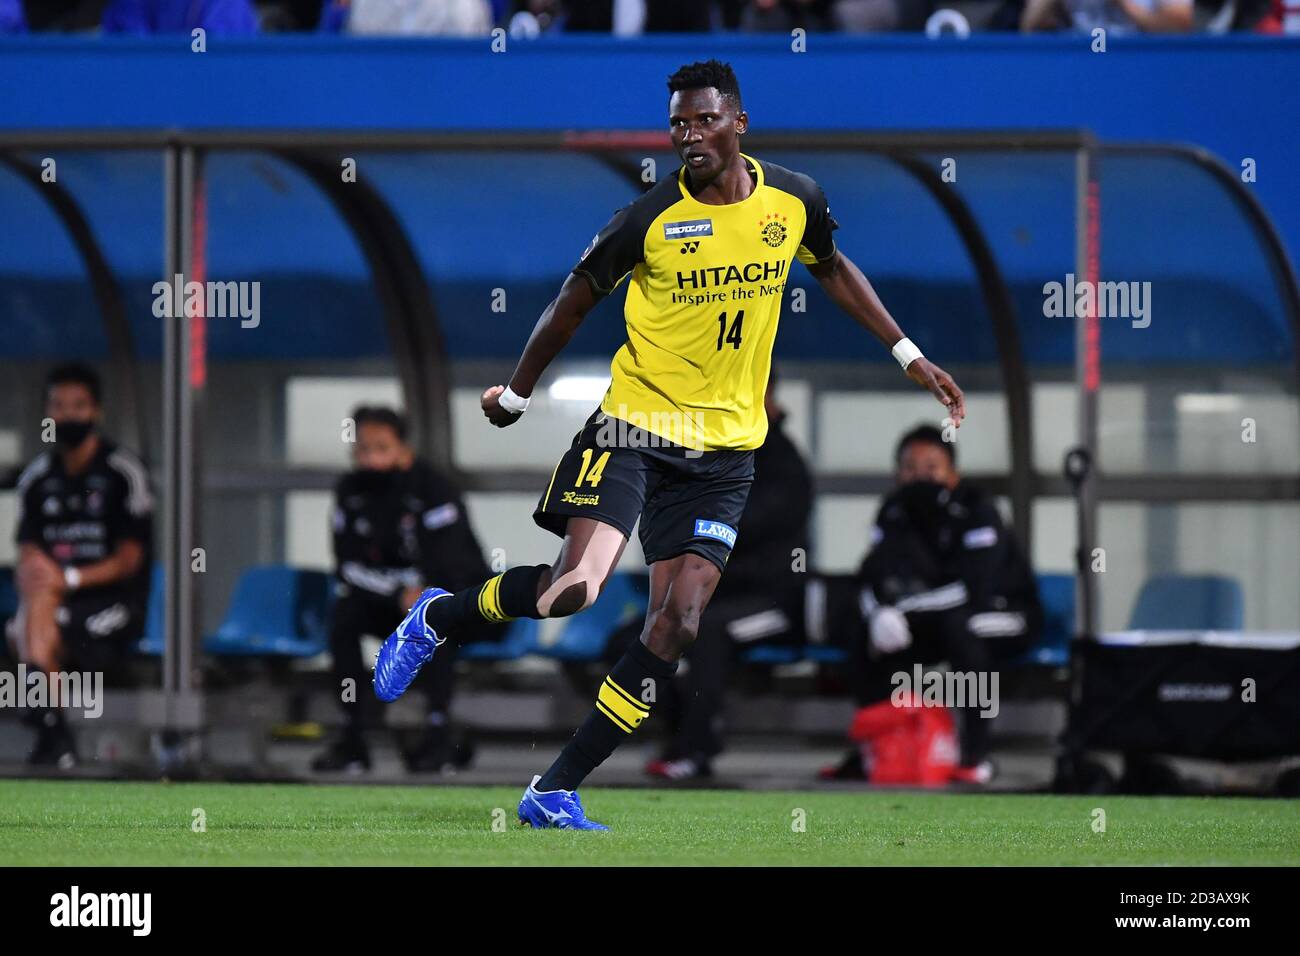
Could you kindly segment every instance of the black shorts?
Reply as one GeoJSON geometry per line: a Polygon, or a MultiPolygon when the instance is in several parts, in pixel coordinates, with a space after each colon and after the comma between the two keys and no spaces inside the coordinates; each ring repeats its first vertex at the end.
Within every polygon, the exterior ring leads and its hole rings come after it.
{"type": "Polygon", "coordinates": [[[629,538],[639,517],[639,535],[647,565],[693,552],[724,568],[734,543],[754,474],[753,450],[693,451],[596,410],[558,464],[533,516],[538,526],[563,537],[569,517],[590,517],[614,526],[629,538]]]}
{"type": "MultiPolygon", "coordinates": [[[[65,657],[65,667],[92,670],[109,670],[129,656],[133,645],[144,635],[145,613],[142,601],[134,594],[90,590],[67,593],[55,616],[65,657]]],[[[8,635],[16,647],[21,647],[25,613],[21,610],[8,623],[8,635]]]]}

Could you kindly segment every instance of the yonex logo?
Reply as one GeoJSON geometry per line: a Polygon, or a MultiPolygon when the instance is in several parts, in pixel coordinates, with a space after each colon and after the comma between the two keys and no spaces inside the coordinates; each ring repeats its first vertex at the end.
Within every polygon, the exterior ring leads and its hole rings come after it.
{"type": "Polygon", "coordinates": [[[735,529],[721,522],[702,519],[696,519],[694,526],[694,535],[714,538],[724,542],[729,548],[734,546],[737,533],[735,529]]]}
{"type": "Polygon", "coordinates": [[[700,220],[683,221],[664,224],[664,236],[666,240],[673,240],[707,236],[713,235],[713,225],[711,219],[704,219],[700,220]]]}
{"type": "Polygon", "coordinates": [[[698,240],[691,240],[683,243],[678,251],[682,254],[694,253],[698,248],[700,244],[698,240]]]}

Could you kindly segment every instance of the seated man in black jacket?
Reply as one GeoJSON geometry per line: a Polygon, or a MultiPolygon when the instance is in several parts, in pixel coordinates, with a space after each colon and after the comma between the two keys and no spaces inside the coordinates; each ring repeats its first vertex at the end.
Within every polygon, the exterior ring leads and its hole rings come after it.
{"type": "MultiPolygon", "coordinates": [[[[668,739],[662,758],[647,765],[646,772],[652,776],[680,780],[711,776],[711,761],[722,751],[720,720],[727,675],[736,652],[760,643],[796,643],[802,641],[803,599],[813,488],[809,468],[783,428],[784,411],[774,401],[776,374],[773,369],[764,401],[770,428],[764,443],[755,453],[755,476],[726,570],[702,618],[699,637],[687,653],[685,672],[672,686],[671,699],[656,702],[666,719],[668,739]]],[[[611,643],[618,648],[640,633],[640,623],[611,643]]]]}
{"type": "MultiPolygon", "coordinates": [[[[369,754],[364,737],[363,700],[369,700],[370,669],[362,659],[361,638],[366,634],[382,638],[393,630],[428,582],[436,581],[455,590],[469,585],[490,574],[457,489],[425,462],[417,459],[406,439],[406,422],[395,410],[379,407],[360,407],[352,415],[355,426],[354,469],[341,477],[337,485],[332,527],[337,579],[331,617],[331,649],[336,685],[340,690],[345,722],[343,736],[313,762],[315,771],[358,771],[370,768],[369,754]]],[[[421,675],[429,705],[427,724],[416,745],[404,749],[403,756],[410,771],[437,771],[457,761],[447,725],[455,662],[455,644],[445,645],[421,675]]],[[[503,626],[483,623],[481,633],[468,639],[498,640],[503,626]]]]}
{"type": "Polygon", "coordinates": [[[27,710],[23,719],[37,729],[36,746],[28,756],[29,763],[69,769],[78,763],[75,742],[65,720],[65,710],[73,704],[56,692],[58,675],[121,673],[144,629],[149,587],[153,501],[146,469],[136,457],[102,432],[102,386],[97,372],[78,362],[51,369],[45,383],[45,416],[54,442],[23,470],[17,483],[19,561],[15,578],[21,599],[18,612],[5,628],[14,652],[26,666],[27,685],[51,684],[49,699],[35,694],[23,700],[42,700],[27,710]]]}
{"type": "MultiPolygon", "coordinates": [[[[954,672],[989,675],[999,664],[1031,647],[1041,627],[1042,614],[1033,573],[1015,537],[1005,528],[991,495],[962,478],[955,467],[955,449],[934,426],[919,426],[903,436],[896,449],[896,488],[882,503],[872,534],[872,546],[859,571],[863,638],[853,642],[851,667],[859,706],[866,706],[892,698],[898,673],[912,674],[914,665],[945,661],[954,672]]],[[[961,756],[956,779],[980,783],[990,780],[994,769],[988,759],[990,721],[981,717],[982,704],[968,699],[962,707],[961,756]]],[[[854,753],[836,775],[853,776],[863,773],[854,753]]]]}

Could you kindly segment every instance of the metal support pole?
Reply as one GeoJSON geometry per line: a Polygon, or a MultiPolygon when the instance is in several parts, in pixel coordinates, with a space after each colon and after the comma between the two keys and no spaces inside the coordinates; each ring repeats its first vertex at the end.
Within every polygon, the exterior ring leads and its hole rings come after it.
{"type": "MultiPolygon", "coordinates": [[[[1076,315],[1076,380],[1079,390],[1079,424],[1078,445],[1085,453],[1088,465],[1077,480],[1078,538],[1076,593],[1076,633],[1086,639],[1095,637],[1099,628],[1097,583],[1092,567],[1092,554],[1096,544],[1097,523],[1098,425],[1098,402],[1100,383],[1100,328],[1095,296],[1091,296],[1091,305],[1083,315],[1076,315]]],[[[1095,289],[1100,277],[1100,190],[1096,148],[1090,143],[1076,152],[1076,241],[1075,270],[1079,281],[1090,281],[1095,289]]]]}
{"type": "Polygon", "coordinates": [[[185,283],[203,277],[196,274],[196,214],[201,178],[201,158],[195,147],[170,145],[165,152],[165,207],[164,264],[165,280],[172,288],[172,307],[165,321],[163,372],[164,433],[163,438],[164,488],[163,501],[164,637],[162,713],[155,716],[155,724],[165,731],[158,755],[164,770],[182,763],[192,754],[180,734],[202,727],[201,703],[195,689],[195,644],[198,631],[198,608],[191,563],[197,540],[198,473],[197,414],[203,379],[203,319],[186,316],[185,283]]]}

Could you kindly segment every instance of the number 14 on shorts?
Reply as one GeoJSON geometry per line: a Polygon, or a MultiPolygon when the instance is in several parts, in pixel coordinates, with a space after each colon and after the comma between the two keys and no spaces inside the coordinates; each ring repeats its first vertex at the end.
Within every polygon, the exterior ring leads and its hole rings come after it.
{"type": "Polygon", "coordinates": [[[611,452],[607,450],[600,454],[592,466],[593,449],[582,449],[582,463],[574,487],[581,487],[585,479],[590,487],[596,487],[600,482],[604,468],[610,457],[611,452]]]}

